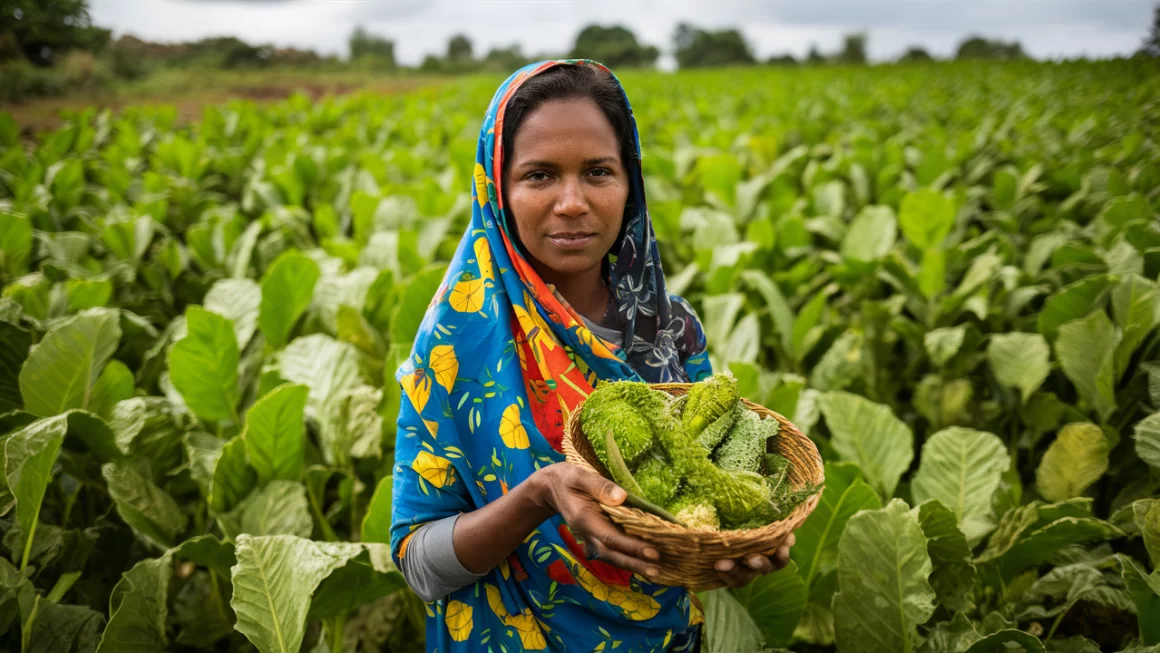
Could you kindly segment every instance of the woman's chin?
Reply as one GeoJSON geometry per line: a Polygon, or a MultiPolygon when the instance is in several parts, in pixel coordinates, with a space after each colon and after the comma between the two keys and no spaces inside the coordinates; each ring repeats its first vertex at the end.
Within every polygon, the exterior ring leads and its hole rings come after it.
{"type": "Polygon", "coordinates": [[[543,258],[539,257],[542,265],[548,270],[550,275],[557,278],[567,278],[582,274],[600,266],[602,258],[591,253],[570,251],[550,251],[543,253],[543,258]]]}

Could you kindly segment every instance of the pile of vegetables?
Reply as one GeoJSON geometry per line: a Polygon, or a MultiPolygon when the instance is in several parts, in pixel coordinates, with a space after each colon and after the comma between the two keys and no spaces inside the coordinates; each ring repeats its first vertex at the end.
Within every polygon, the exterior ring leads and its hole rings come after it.
{"type": "Polygon", "coordinates": [[[677,398],[640,382],[624,381],[601,384],[585,402],[580,412],[580,424],[596,455],[614,480],[628,492],[630,504],[689,528],[728,529],[753,529],[781,519],[817,489],[813,487],[793,489],[788,481],[790,461],[771,450],[771,441],[778,436],[779,422],[764,418],[741,403],[736,377],[725,371],[693,385],[686,396],[677,398]]]}

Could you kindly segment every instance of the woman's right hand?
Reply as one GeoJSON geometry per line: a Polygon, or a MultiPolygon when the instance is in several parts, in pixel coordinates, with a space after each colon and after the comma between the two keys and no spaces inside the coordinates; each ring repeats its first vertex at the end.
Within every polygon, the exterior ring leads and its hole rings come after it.
{"type": "Polygon", "coordinates": [[[626,535],[604,513],[599,504],[620,505],[627,497],[626,492],[616,484],[594,472],[566,463],[557,463],[537,470],[528,480],[534,481],[538,500],[545,509],[560,514],[574,536],[585,544],[587,557],[591,560],[597,559],[633,572],[645,578],[654,578],[658,572],[654,564],[660,557],[657,550],[642,540],[626,535]]]}

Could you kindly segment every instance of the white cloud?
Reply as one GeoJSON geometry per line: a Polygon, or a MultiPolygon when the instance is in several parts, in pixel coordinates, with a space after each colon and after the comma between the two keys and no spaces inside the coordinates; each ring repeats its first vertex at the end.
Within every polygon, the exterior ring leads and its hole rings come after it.
{"type": "Polygon", "coordinates": [[[863,29],[869,30],[869,52],[874,59],[892,58],[911,45],[921,45],[938,55],[951,55],[959,41],[971,33],[1021,41],[1025,50],[1036,57],[1113,56],[1136,51],[1151,20],[1152,0],[867,0],[553,0],[176,0],[92,0],[91,11],[96,24],[151,40],[175,41],[230,34],[251,42],[312,48],[320,52],[346,56],[348,35],[358,25],[396,40],[396,54],[402,64],[418,64],[427,53],[444,53],[449,36],[465,32],[480,55],[488,49],[518,43],[526,54],[560,54],[568,52],[578,31],[587,23],[622,24],[633,30],[641,40],[668,51],[673,30],[683,20],[707,28],[740,28],[760,58],[785,52],[803,57],[814,42],[825,52],[839,48],[843,33],[863,29]]]}

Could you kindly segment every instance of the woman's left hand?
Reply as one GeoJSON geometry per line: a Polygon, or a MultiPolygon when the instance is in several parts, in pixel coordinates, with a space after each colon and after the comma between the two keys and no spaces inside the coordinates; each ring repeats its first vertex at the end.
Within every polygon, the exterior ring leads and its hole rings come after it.
{"type": "Polygon", "coordinates": [[[791,548],[795,542],[795,536],[791,533],[782,546],[777,550],[773,556],[753,555],[743,559],[724,559],[717,562],[715,567],[729,587],[740,587],[746,585],[761,576],[780,570],[788,564],[791,548]]]}

